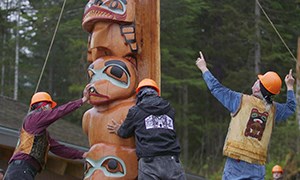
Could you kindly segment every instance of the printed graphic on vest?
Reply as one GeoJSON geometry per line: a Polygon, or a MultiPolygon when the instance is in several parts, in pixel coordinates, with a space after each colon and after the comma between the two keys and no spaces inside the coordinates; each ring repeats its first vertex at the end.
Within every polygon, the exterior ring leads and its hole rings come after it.
{"type": "Polygon", "coordinates": [[[173,121],[170,117],[166,115],[162,115],[158,116],[151,115],[145,118],[145,123],[146,129],[160,128],[169,129],[173,130],[174,126],[173,125],[173,121]]]}
{"type": "Polygon", "coordinates": [[[263,133],[265,129],[267,119],[269,115],[269,113],[267,112],[260,113],[257,108],[253,108],[251,111],[250,117],[248,121],[246,129],[244,134],[247,138],[249,136],[255,138],[256,138],[260,141],[263,135],[263,133]]]}

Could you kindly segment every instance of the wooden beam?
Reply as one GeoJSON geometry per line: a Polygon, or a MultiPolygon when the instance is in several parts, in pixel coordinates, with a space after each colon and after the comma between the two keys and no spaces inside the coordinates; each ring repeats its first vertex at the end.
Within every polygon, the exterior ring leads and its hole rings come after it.
{"type": "Polygon", "coordinates": [[[160,0],[137,0],[136,5],[136,18],[137,40],[140,50],[138,59],[139,59],[138,65],[139,81],[146,77],[154,79],[160,87],[161,76],[160,78],[161,71],[160,58],[161,58],[160,53],[160,0]]]}

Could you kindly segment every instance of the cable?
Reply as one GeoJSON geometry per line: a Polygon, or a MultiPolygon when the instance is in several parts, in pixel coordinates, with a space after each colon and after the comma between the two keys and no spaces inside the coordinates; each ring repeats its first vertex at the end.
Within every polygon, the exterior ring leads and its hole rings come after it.
{"type": "Polygon", "coordinates": [[[40,74],[36,88],[34,92],[34,94],[36,93],[38,88],[41,81],[41,79],[45,69],[49,56],[51,50],[53,45],[56,34],[60,23],[61,19],[64,9],[66,2],[66,0],[64,0],[61,10],[56,26],[51,42],[48,50],[47,55],[45,59],[45,60],[42,70],[40,74]]]}
{"type": "Polygon", "coordinates": [[[259,2],[259,0],[256,0],[257,3],[264,14],[268,20],[275,31],[284,45],[285,45],[286,49],[288,50],[290,54],[293,58],[293,59],[296,63],[297,61],[295,57],[292,53],[291,51],[281,36],[277,30],[273,23],[268,16],[264,10],[259,2]]]}
{"type": "Polygon", "coordinates": [[[61,10],[57,24],[52,38],[47,54],[42,70],[37,84],[36,88],[34,93],[36,93],[40,83],[43,73],[45,69],[45,67],[47,63],[51,49],[52,49],[53,43],[58,29],[58,25],[59,26],[63,11],[64,11],[65,3],[66,5],[66,0],[64,0],[61,10]]]}

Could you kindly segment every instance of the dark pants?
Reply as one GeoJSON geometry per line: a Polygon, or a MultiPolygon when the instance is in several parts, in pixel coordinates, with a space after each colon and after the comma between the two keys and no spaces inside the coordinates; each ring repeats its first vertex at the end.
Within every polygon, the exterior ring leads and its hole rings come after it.
{"type": "Polygon", "coordinates": [[[183,169],[177,156],[156,156],[156,157],[142,158],[139,159],[138,172],[138,180],[186,180],[186,177],[183,169]]]}
{"type": "Polygon", "coordinates": [[[4,180],[34,180],[35,177],[37,173],[36,169],[30,164],[24,160],[13,160],[9,165],[6,171],[4,178],[4,180]]]}

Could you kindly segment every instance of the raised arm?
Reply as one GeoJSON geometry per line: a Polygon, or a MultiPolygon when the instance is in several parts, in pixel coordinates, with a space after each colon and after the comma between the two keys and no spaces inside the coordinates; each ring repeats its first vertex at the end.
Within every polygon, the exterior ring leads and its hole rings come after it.
{"type": "Polygon", "coordinates": [[[296,109],[296,101],[294,93],[294,84],[295,80],[292,75],[292,70],[291,68],[289,72],[285,77],[285,82],[287,89],[287,98],[286,103],[275,103],[276,107],[276,114],[275,119],[277,122],[285,120],[289,117],[295,113],[296,109]]]}
{"type": "Polygon", "coordinates": [[[210,72],[208,68],[204,57],[201,51],[199,53],[199,57],[197,58],[196,63],[197,67],[201,70],[204,79],[209,89],[218,101],[222,103],[224,107],[225,107],[232,113],[236,113],[240,105],[241,101],[242,94],[238,92],[233,91],[228,88],[224,87],[210,72]]]}

